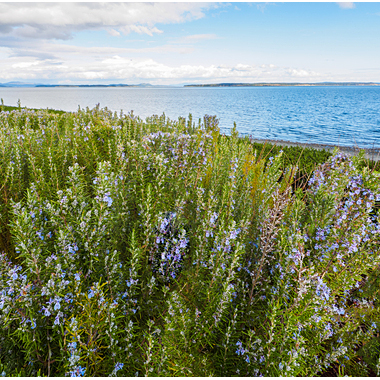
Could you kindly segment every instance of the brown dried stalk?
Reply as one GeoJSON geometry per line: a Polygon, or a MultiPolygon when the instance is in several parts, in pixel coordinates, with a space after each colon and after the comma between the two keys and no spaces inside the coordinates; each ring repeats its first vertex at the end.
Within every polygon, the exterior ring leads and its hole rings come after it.
{"type": "Polygon", "coordinates": [[[262,233],[260,239],[260,244],[262,255],[259,263],[259,267],[254,278],[252,280],[252,284],[250,293],[249,298],[252,303],[253,292],[255,287],[257,283],[265,262],[268,254],[272,252],[275,246],[276,238],[279,231],[279,224],[283,217],[283,211],[288,204],[290,199],[289,197],[290,187],[287,187],[285,191],[281,194],[278,188],[272,195],[273,203],[273,207],[269,211],[269,215],[262,221],[261,225],[262,233]]]}

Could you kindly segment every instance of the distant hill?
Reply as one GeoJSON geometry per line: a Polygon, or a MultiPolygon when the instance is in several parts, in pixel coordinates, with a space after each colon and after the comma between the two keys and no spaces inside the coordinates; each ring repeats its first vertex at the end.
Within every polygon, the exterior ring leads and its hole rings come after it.
{"type": "Polygon", "coordinates": [[[196,84],[184,85],[184,87],[272,87],[295,86],[379,86],[380,83],[368,82],[320,82],[318,83],[229,83],[207,84],[196,84]]]}
{"type": "Polygon", "coordinates": [[[15,81],[11,81],[13,82],[1,83],[0,82],[0,87],[34,87],[38,86],[38,84],[34,84],[23,82],[15,81]]]}
{"type": "Polygon", "coordinates": [[[177,86],[153,85],[148,83],[143,83],[135,85],[123,84],[75,84],[71,85],[65,84],[38,84],[18,82],[8,82],[6,83],[0,83],[0,87],[38,87],[76,87],[83,87],[87,88],[94,87],[131,87],[148,88],[152,88],[179,87],[177,86]]]}
{"type": "Polygon", "coordinates": [[[37,85],[34,87],[87,87],[85,88],[90,87],[131,87],[130,85],[124,84],[109,84],[105,85],[101,84],[87,85],[81,84],[83,85],[74,85],[56,84],[50,84],[52,85],[47,84],[43,84],[41,85],[37,85]]]}
{"type": "Polygon", "coordinates": [[[380,86],[380,83],[370,82],[330,82],[308,83],[227,83],[205,84],[195,84],[173,85],[153,85],[148,83],[134,84],[121,84],[123,83],[115,84],[51,84],[29,83],[14,81],[12,82],[0,83],[0,88],[9,87],[15,88],[38,87],[62,87],[66,88],[68,87],[99,88],[116,87],[149,88],[156,88],[201,87],[273,87],[296,86],[380,86]]]}

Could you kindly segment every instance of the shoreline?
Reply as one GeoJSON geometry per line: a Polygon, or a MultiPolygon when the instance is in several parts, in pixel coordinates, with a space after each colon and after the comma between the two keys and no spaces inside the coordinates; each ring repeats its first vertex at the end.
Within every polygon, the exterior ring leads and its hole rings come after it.
{"type": "Polygon", "coordinates": [[[325,150],[331,152],[336,148],[350,156],[356,155],[362,150],[366,151],[365,152],[364,158],[374,161],[380,161],[380,148],[362,148],[351,146],[353,147],[338,145],[334,145],[311,143],[295,142],[283,140],[279,140],[263,139],[252,138],[253,142],[264,144],[266,143],[279,146],[294,147],[298,147],[314,149],[319,150],[325,150]]]}

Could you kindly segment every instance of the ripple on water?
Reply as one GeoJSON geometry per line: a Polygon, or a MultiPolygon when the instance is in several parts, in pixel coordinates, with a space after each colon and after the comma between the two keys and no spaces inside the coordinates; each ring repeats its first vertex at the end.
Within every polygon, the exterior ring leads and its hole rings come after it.
{"type": "Polygon", "coordinates": [[[7,105],[16,105],[19,98],[22,105],[33,108],[49,108],[76,111],[79,106],[92,108],[97,104],[119,112],[122,108],[125,114],[132,110],[143,119],[154,114],[160,115],[164,112],[170,119],[178,119],[179,116],[186,117],[191,113],[195,122],[206,114],[217,115],[220,119],[221,130],[226,133],[232,128],[235,120],[239,132],[270,139],[280,138],[286,140],[301,141],[306,138],[310,143],[325,144],[337,143],[348,146],[356,145],[369,148],[376,147],[380,148],[380,86],[338,86],[334,87],[318,86],[314,87],[296,87],[206,88],[37,88],[1,88],[1,96],[7,105]]]}

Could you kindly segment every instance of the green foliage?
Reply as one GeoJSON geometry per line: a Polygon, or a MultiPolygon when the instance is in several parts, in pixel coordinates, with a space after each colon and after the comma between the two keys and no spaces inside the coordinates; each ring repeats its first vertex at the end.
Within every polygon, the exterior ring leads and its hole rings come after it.
{"type": "Polygon", "coordinates": [[[216,117],[207,115],[196,125],[191,118],[172,121],[164,116],[152,116],[144,121],[134,115],[117,114],[98,107],[67,113],[18,109],[0,113],[0,346],[0,369],[6,376],[145,376],[311,376],[326,373],[361,376],[379,374],[379,223],[375,204],[380,200],[379,174],[364,164],[361,156],[349,159],[338,152],[333,153],[263,146],[239,137],[235,127],[229,136],[221,135],[216,117]]]}

